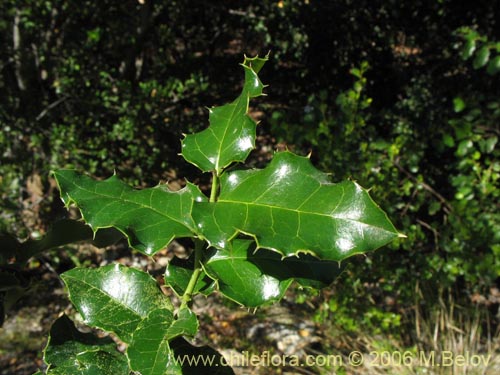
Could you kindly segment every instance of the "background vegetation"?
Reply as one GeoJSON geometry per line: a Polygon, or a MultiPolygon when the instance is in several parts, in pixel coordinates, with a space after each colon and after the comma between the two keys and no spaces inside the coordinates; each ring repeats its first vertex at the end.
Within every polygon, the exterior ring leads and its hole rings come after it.
{"type": "Polygon", "coordinates": [[[261,121],[259,133],[273,147],[285,146],[301,154],[311,153],[316,166],[331,172],[334,180],[349,177],[372,189],[372,193],[407,239],[354,261],[331,291],[315,297],[304,291],[296,291],[296,303],[314,302],[317,322],[333,322],[347,332],[391,333],[405,346],[432,344],[424,336],[443,315],[454,321],[478,316],[484,339],[496,332],[499,297],[500,255],[499,155],[500,117],[500,64],[499,5],[497,1],[363,1],[340,0],[240,1],[230,5],[224,1],[79,1],[3,0],[0,5],[0,125],[0,230],[23,239],[40,235],[63,212],[47,172],[54,168],[73,167],[102,178],[115,172],[137,186],[151,186],[162,180],[181,181],[194,173],[191,167],[175,156],[180,150],[179,136],[206,126],[206,106],[224,104],[237,90],[241,77],[233,67],[247,55],[271,53],[271,60],[261,74],[269,95],[255,114],[261,121]]]}

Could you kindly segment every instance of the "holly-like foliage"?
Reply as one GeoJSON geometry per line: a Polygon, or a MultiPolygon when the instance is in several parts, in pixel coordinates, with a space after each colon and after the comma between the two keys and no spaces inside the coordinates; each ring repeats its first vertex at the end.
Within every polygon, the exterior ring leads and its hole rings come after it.
{"type": "MultiPolygon", "coordinates": [[[[352,180],[335,184],[330,181],[328,175],[317,170],[308,158],[288,152],[278,152],[265,169],[244,169],[242,164],[255,146],[256,124],[248,114],[249,100],[263,93],[264,86],[257,75],[268,58],[245,58],[242,65],[245,75],[244,85],[240,95],[230,104],[210,109],[210,126],[199,133],[188,135],[182,140],[182,156],[202,171],[212,173],[211,195],[206,196],[196,185],[189,183],[182,190],[174,191],[161,184],[153,188],[137,190],[121,182],[116,175],[100,182],[69,169],[53,172],[66,206],[75,204],[81,212],[83,220],[97,233],[110,227],[115,228],[127,238],[131,247],[150,256],[165,248],[174,238],[192,237],[196,247],[188,260],[173,259],[165,272],[165,283],[181,297],[181,305],[176,308],[162,292],[155,279],[145,272],[118,264],[97,268],[76,268],[64,273],[62,278],[68,289],[71,300],[87,325],[113,333],[127,345],[126,353],[119,355],[109,341],[80,333],[66,316],[61,318],[54,324],[45,354],[49,374],[69,373],[76,374],[106,373],[128,374],[132,371],[145,375],[182,374],[192,373],[193,368],[177,361],[180,354],[214,354],[207,348],[195,348],[181,337],[195,335],[198,330],[198,320],[189,307],[194,294],[218,291],[228,298],[250,308],[279,300],[293,281],[305,287],[320,288],[330,285],[341,272],[341,261],[351,256],[374,250],[401,236],[384,213],[373,201],[366,190],[352,180]]],[[[230,368],[196,368],[196,373],[230,373],[230,368]]]]}

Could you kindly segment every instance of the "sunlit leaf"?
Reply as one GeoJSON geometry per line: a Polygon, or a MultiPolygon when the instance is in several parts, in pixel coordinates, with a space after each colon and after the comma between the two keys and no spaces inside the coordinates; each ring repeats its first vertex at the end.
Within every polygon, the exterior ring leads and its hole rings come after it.
{"type": "Polygon", "coordinates": [[[132,268],[114,264],[95,269],[85,268],[76,268],[66,272],[61,276],[69,291],[70,299],[80,313],[86,324],[109,331],[114,332],[122,340],[128,343],[138,325],[152,310],[162,309],[173,310],[170,300],[164,296],[157,284],[156,280],[146,273],[132,268]]]}
{"type": "Polygon", "coordinates": [[[163,185],[141,190],[136,190],[121,181],[115,176],[103,181],[97,181],[71,170],[62,170],[54,173],[60,189],[62,198],[66,205],[75,203],[80,210],[85,221],[94,231],[100,228],[115,227],[127,236],[131,246],[147,255],[151,255],[162,249],[175,237],[187,237],[193,235],[194,225],[191,215],[191,208],[194,201],[202,201],[207,199],[195,185],[189,184],[183,189],[175,192],[169,190],[167,186],[163,185]]]}
{"type": "Polygon", "coordinates": [[[256,124],[248,115],[249,99],[261,95],[264,87],[257,74],[267,60],[267,57],[263,58],[245,58],[242,66],[245,73],[245,82],[241,95],[232,103],[219,107],[209,109],[210,127],[196,134],[187,135],[182,142],[182,155],[189,162],[195,165],[204,172],[215,171],[219,174],[222,170],[233,162],[243,162],[254,147],[255,149],[256,124]]]}
{"type": "Polygon", "coordinates": [[[330,183],[327,175],[314,168],[308,158],[300,157],[289,152],[276,153],[271,163],[264,170],[234,171],[222,176],[220,195],[216,203],[199,203],[194,206],[193,215],[200,231],[212,246],[222,249],[230,249],[230,240],[240,232],[254,237],[259,247],[273,249],[286,256],[304,252],[312,254],[321,259],[338,261],[352,255],[374,250],[398,237],[398,233],[383,211],[375,204],[366,191],[353,181],[347,181],[337,184],[330,183]]]}

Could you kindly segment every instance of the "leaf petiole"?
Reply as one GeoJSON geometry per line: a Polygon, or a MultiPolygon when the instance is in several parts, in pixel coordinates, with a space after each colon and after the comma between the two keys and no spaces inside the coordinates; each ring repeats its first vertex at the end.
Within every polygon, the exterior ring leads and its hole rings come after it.
{"type": "MultiPolygon", "coordinates": [[[[181,304],[180,309],[187,308],[189,303],[192,299],[192,294],[197,282],[199,277],[202,272],[202,267],[201,260],[203,255],[203,251],[205,247],[205,242],[199,239],[195,239],[195,246],[194,253],[195,257],[193,274],[192,274],[187,287],[183,295],[181,304]]],[[[219,178],[216,171],[212,171],[212,183],[210,197],[210,202],[216,202],[218,189],[219,178]]]]}
{"type": "Polygon", "coordinates": [[[195,238],[195,244],[194,253],[195,257],[193,274],[192,274],[187,287],[182,297],[181,305],[179,310],[182,310],[183,308],[187,308],[189,303],[192,299],[193,292],[196,285],[199,277],[202,271],[201,259],[203,255],[203,251],[205,247],[204,245],[204,241],[195,238]]]}
{"type": "Polygon", "coordinates": [[[208,200],[212,203],[216,202],[218,189],[219,178],[216,171],[213,171],[212,174],[212,184],[211,189],[210,200],[208,200]]]}

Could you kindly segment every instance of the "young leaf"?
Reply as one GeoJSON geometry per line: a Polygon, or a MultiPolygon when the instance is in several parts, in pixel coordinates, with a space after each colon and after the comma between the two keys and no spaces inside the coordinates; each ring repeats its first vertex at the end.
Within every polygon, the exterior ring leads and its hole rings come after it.
{"type": "Polygon", "coordinates": [[[192,236],[195,230],[191,214],[193,201],[202,201],[207,199],[195,185],[189,184],[181,190],[173,192],[163,185],[137,191],[121,181],[115,175],[104,181],[97,181],[71,170],[61,170],[54,173],[61,192],[61,196],[66,205],[74,203],[78,206],[86,223],[90,225],[95,232],[98,228],[115,227],[127,236],[130,246],[148,255],[152,255],[163,248],[174,238],[192,236]]]}
{"type": "Polygon", "coordinates": [[[124,342],[129,342],[138,325],[151,311],[159,309],[174,310],[170,300],[163,295],[156,282],[150,275],[144,272],[117,264],[113,264],[96,269],[82,268],[76,268],[66,272],[61,275],[69,291],[70,299],[82,316],[87,325],[113,332],[124,342]]]}
{"type": "Polygon", "coordinates": [[[256,124],[248,115],[249,99],[261,95],[264,87],[257,74],[267,60],[267,56],[263,58],[245,58],[242,66],[245,72],[245,82],[241,95],[232,103],[219,107],[213,108],[209,110],[210,127],[198,133],[186,136],[182,142],[182,156],[189,162],[195,165],[204,172],[216,171],[219,176],[223,169],[232,163],[244,161],[252,149],[255,148],[256,124]]]}
{"type": "Polygon", "coordinates": [[[289,152],[276,153],[271,163],[264,170],[235,171],[222,176],[220,194],[217,203],[198,203],[193,208],[193,217],[197,223],[199,229],[211,245],[221,249],[230,249],[229,242],[240,232],[254,237],[259,247],[275,250],[286,256],[294,255],[300,252],[310,253],[320,259],[339,261],[349,256],[373,250],[386,244],[399,235],[387,216],[371,199],[368,192],[352,181],[335,184],[329,182],[326,175],[313,167],[308,158],[300,157],[289,152]]]}
{"type": "Polygon", "coordinates": [[[50,367],[46,374],[59,374],[92,375],[96,374],[111,375],[128,375],[130,372],[126,356],[116,350],[116,344],[111,338],[99,338],[91,333],[82,333],[75,327],[73,322],[65,315],[63,315],[55,321],[51,328],[47,345],[44,351],[44,361],[50,367]]]}
{"type": "Polygon", "coordinates": [[[329,286],[338,276],[343,268],[337,262],[329,261],[322,261],[310,255],[304,254],[284,258],[276,252],[264,249],[256,250],[255,243],[249,240],[233,240],[231,250],[223,250],[217,249],[205,265],[206,272],[217,281],[220,292],[229,298],[247,307],[257,307],[267,303],[280,300],[293,280],[306,287],[320,288],[329,286]]]}

